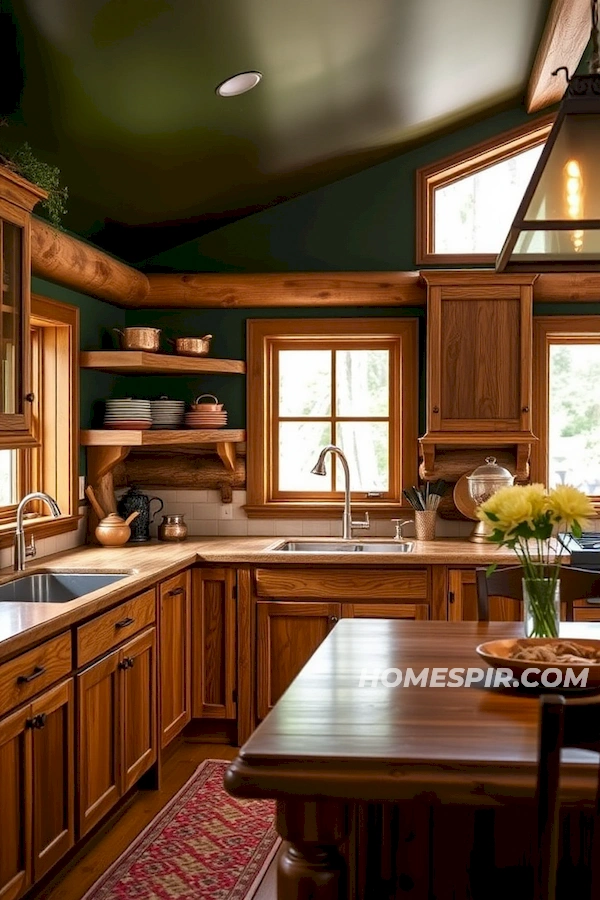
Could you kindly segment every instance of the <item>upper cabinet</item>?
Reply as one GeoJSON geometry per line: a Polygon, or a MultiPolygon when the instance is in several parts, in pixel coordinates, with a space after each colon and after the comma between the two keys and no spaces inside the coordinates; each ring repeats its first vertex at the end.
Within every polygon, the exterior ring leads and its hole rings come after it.
{"type": "Polygon", "coordinates": [[[30,336],[31,211],[37,202],[46,197],[45,192],[4,168],[0,167],[0,353],[0,446],[19,447],[35,443],[32,410],[34,398],[30,370],[31,341],[30,336]]]}
{"type": "MultiPolygon", "coordinates": [[[[531,431],[532,379],[532,312],[534,275],[502,275],[474,270],[469,272],[443,271],[421,273],[427,284],[427,433],[421,441],[426,472],[432,471],[435,446],[517,445],[522,448],[528,447],[534,438],[531,431]]],[[[519,453],[520,458],[529,455],[529,449],[519,453]]]]}

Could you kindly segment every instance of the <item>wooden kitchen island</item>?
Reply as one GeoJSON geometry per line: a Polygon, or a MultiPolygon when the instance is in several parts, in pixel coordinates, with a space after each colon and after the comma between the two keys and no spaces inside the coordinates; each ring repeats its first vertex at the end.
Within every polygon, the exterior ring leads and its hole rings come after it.
{"type": "MultiPolygon", "coordinates": [[[[532,897],[533,882],[531,863],[535,837],[534,796],[537,758],[539,694],[475,686],[458,688],[359,686],[362,671],[391,669],[484,666],[474,648],[487,639],[523,635],[519,623],[434,622],[348,619],[339,622],[271,712],[242,749],[226,775],[226,787],[234,796],[277,799],[277,827],[285,842],[278,866],[278,900],[371,900],[532,897]]],[[[598,755],[573,750],[564,756],[562,789],[565,803],[558,897],[588,897],[591,807],[596,787],[598,755]]],[[[600,624],[573,623],[560,626],[565,636],[600,637],[600,624]]]]}

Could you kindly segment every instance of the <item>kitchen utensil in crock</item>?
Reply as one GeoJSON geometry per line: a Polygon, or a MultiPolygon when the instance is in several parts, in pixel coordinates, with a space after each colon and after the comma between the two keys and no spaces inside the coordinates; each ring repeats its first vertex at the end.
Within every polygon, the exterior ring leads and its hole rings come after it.
{"type": "Polygon", "coordinates": [[[105,514],[96,497],[93,488],[89,485],[85,488],[85,492],[96,514],[100,520],[95,530],[95,535],[98,542],[104,546],[120,546],[126,543],[129,539],[131,534],[130,523],[134,521],[139,515],[138,511],[133,512],[125,519],[116,513],[105,514]]]}
{"type": "Polygon", "coordinates": [[[159,497],[150,497],[135,486],[131,486],[118,502],[117,508],[120,515],[126,518],[132,513],[137,511],[138,515],[131,525],[131,532],[130,543],[136,543],[146,542],[150,540],[150,533],[149,526],[159,512],[163,509],[164,503],[159,497]],[[156,500],[160,506],[151,515],[151,504],[156,500]]]}
{"type": "Polygon", "coordinates": [[[208,354],[210,347],[210,342],[213,336],[210,333],[202,337],[182,337],[174,339],[167,339],[169,343],[174,345],[176,355],[195,356],[202,356],[208,354]]]}
{"type": "Polygon", "coordinates": [[[157,352],[159,349],[159,344],[161,329],[143,326],[137,326],[133,327],[127,327],[122,330],[117,328],[111,329],[120,336],[121,349],[126,350],[135,350],[149,352],[157,352]]]}

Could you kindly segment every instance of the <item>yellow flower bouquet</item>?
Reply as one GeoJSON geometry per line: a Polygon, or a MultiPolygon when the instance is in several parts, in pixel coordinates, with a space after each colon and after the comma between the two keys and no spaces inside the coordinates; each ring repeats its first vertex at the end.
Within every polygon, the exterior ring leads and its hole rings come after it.
{"type": "MultiPolygon", "coordinates": [[[[524,573],[523,579],[526,631],[529,637],[558,637],[559,605],[557,601],[560,565],[564,547],[559,540],[551,543],[550,539],[562,532],[571,531],[575,537],[580,537],[587,519],[595,513],[587,496],[571,485],[560,485],[548,491],[540,483],[524,486],[515,485],[500,489],[478,508],[476,515],[491,528],[490,541],[514,550],[521,563],[524,573]]],[[[495,569],[494,565],[488,571],[488,575],[495,569]]]]}

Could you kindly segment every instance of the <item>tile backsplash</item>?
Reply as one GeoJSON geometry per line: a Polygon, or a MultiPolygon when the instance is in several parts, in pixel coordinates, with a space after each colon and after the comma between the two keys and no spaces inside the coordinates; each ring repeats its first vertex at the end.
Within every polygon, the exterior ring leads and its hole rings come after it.
{"type": "MultiPolygon", "coordinates": [[[[164,509],[156,517],[151,527],[151,534],[155,536],[162,514],[184,514],[190,535],[255,536],[341,536],[341,517],[334,519],[248,519],[243,508],[246,502],[246,491],[234,490],[232,504],[222,504],[219,491],[203,490],[147,490],[149,496],[157,496],[164,501],[164,509]]],[[[437,525],[437,536],[467,536],[473,527],[471,523],[440,520],[437,525]]],[[[360,536],[393,537],[395,533],[394,525],[387,519],[373,519],[369,531],[362,532],[360,536]]],[[[413,526],[406,526],[404,531],[407,536],[415,535],[413,526]]]]}

